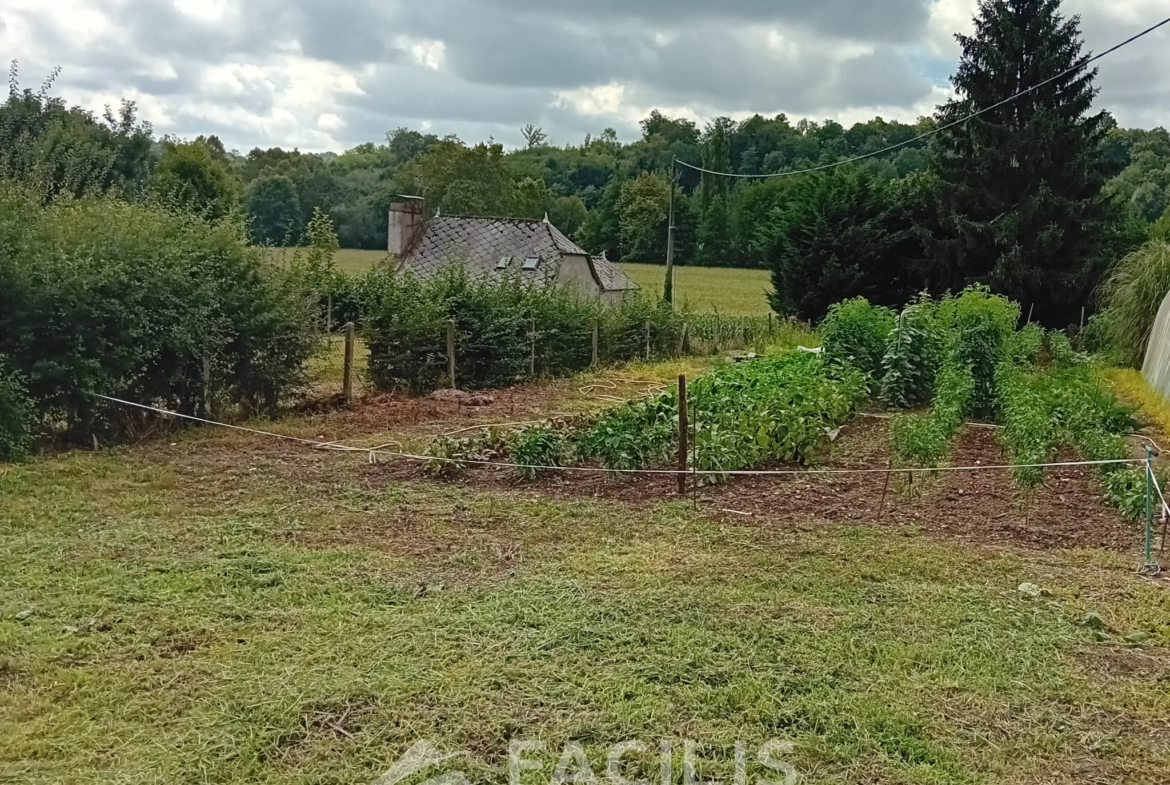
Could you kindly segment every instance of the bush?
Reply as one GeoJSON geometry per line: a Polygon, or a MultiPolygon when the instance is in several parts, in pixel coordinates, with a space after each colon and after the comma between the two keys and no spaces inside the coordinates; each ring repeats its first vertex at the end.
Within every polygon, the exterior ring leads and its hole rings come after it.
{"type": "Polygon", "coordinates": [[[0,355],[0,462],[21,460],[26,456],[32,444],[32,432],[34,417],[34,407],[20,379],[8,367],[4,358],[0,355]]]}
{"type": "Polygon", "coordinates": [[[1098,292],[1102,310],[1099,316],[1101,329],[1119,360],[1124,364],[1135,367],[1141,366],[1159,310],[1170,289],[1170,239],[1152,239],[1140,248],[1121,259],[1108,273],[1098,292]]]}
{"type": "Polygon", "coordinates": [[[134,420],[93,397],[99,394],[159,405],[190,414],[204,410],[204,361],[207,365],[206,395],[217,410],[270,410],[304,383],[304,362],[315,347],[309,328],[311,314],[300,272],[267,265],[263,250],[249,247],[243,225],[232,221],[212,222],[150,204],[129,203],[105,197],[65,199],[46,206],[15,185],[0,185],[0,352],[8,356],[10,366],[25,377],[29,393],[42,414],[80,436],[99,431],[115,434],[134,420]]]}
{"type": "Polygon", "coordinates": [[[850,364],[868,376],[873,377],[880,372],[888,338],[894,325],[894,313],[888,308],[872,306],[865,298],[860,297],[834,304],[818,328],[826,359],[832,362],[850,364]]]}

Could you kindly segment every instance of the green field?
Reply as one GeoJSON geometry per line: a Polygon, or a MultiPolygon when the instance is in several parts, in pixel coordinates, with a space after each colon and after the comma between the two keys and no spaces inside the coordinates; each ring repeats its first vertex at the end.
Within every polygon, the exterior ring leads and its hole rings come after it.
{"type": "MultiPolygon", "coordinates": [[[[470,753],[457,764],[474,783],[506,783],[509,740],[546,741],[543,777],[525,774],[524,785],[545,784],[564,744],[579,740],[600,778],[610,744],[640,738],[651,751],[627,757],[626,779],[658,778],[658,740],[674,743],[674,783],[682,783],[682,740],[701,741],[702,779],[731,783],[734,741],[753,751],[770,738],[794,743],[785,759],[809,782],[919,783],[1162,782],[1170,765],[1167,588],[1135,575],[1132,555],[1092,549],[1068,551],[969,543],[923,534],[913,517],[874,528],[812,518],[785,523],[735,516],[703,502],[606,498],[504,482],[491,486],[428,482],[357,454],[324,452],[248,434],[200,429],[125,448],[67,453],[0,470],[0,780],[25,783],[371,783],[417,740],[470,753]],[[1103,642],[1080,620],[1092,610],[1109,625],[1103,642]],[[1048,595],[1033,599],[1016,591],[1023,581],[1039,583],[1048,595]],[[1122,634],[1151,630],[1142,646],[1124,644],[1122,634]]],[[[435,402],[373,401],[350,411],[290,418],[261,426],[301,437],[415,449],[436,432],[605,406],[595,395],[699,370],[670,363],[526,387],[518,410],[505,390],[489,408],[436,410],[435,402]]],[[[832,503],[832,486],[814,479],[807,490],[832,503]]],[[[761,775],[750,755],[749,783],[761,775]]]]}
{"type": "MultiPolygon", "coordinates": [[[[728,315],[765,315],[770,310],[766,297],[771,285],[769,271],[726,268],[680,267],[676,268],[676,302],[698,312],[717,312],[728,315]]],[[[342,249],[335,258],[339,267],[346,272],[360,273],[385,260],[387,255],[381,251],[342,249]]],[[[624,264],[620,267],[646,291],[661,295],[666,268],[658,265],[624,264]]],[[[275,253],[289,253],[292,249],[277,249],[275,253]]]]}
{"type": "MultiPolygon", "coordinates": [[[[766,295],[771,288],[770,273],[765,270],[681,266],[675,268],[675,303],[684,304],[698,312],[717,312],[729,315],[766,315],[770,310],[766,295]]],[[[661,295],[665,274],[665,267],[660,265],[622,264],[621,268],[646,291],[661,295]]]]}

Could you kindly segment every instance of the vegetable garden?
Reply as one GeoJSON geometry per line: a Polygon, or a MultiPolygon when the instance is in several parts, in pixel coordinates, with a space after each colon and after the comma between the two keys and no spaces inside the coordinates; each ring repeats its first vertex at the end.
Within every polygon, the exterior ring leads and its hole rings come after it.
{"type": "MultiPolygon", "coordinates": [[[[868,469],[908,479],[898,484],[901,492],[915,494],[915,479],[946,467],[957,435],[971,419],[994,427],[1024,515],[1053,464],[1075,460],[1091,464],[1104,498],[1131,520],[1148,515],[1147,469],[1126,437],[1138,428],[1132,412],[1102,385],[1102,364],[1076,349],[1068,335],[1029,324],[1018,330],[1019,306],[978,286],[956,295],[935,300],[923,295],[898,314],[859,298],[834,305],[820,327],[822,353],[790,352],[718,367],[688,385],[689,432],[683,437],[686,467],[701,484],[719,483],[737,471],[776,469],[790,463],[811,466],[830,450],[842,427],[862,412],[889,420],[888,462],[868,469]]],[[[494,428],[476,436],[438,438],[430,445],[428,471],[448,477],[476,463],[508,465],[522,481],[564,467],[589,467],[617,472],[672,472],[680,449],[680,393],[676,387],[590,415],[559,419],[518,429],[494,428]]]]}

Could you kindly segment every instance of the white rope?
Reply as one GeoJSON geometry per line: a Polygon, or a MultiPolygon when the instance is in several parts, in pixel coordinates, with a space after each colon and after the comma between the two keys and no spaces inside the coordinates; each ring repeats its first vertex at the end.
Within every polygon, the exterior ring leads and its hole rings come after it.
{"type": "Polygon", "coordinates": [[[1162,490],[1151,467],[1147,467],[1147,471],[1160,499],[1162,508],[1162,520],[1165,521],[1170,514],[1170,505],[1168,505],[1162,490]]]}
{"type": "Polygon", "coordinates": [[[680,474],[710,476],[759,476],[883,474],[967,471],[1008,470],[1027,468],[1051,468],[1145,463],[1145,459],[1127,459],[1041,463],[1036,464],[917,467],[874,469],[819,469],[813,468],[789,470],[737,470],[613,469],[594,467],[549,466],[430,456],[388,451],[382,447],[366,448],[346,445],[334,442],[320,442],[257,429],[233,425],[102,395],[94,395],[98,398],[164,415],[264,436],[268,436],[308,445],[315,449],[369,454],[371,464],[375,462],[375,454],[409,460],[513,469],[591,473],[676,476],[680,474]]]}

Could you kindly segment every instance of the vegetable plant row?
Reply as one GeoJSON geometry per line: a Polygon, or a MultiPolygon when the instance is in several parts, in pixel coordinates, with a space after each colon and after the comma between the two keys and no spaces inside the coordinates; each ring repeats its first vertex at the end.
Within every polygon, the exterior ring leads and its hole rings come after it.
{"type": "MultiPolygon", "coordinates": [[[[772,461],[809,461],[868,396],[867,377],[853,367],[828,363],[816,354],[795,352],[721,367],[694,382],[689,388],[690,416],[696,448],[690,452],[691,466],[701,471],[726,472],[750,468],[772,461]]],[[[431,471],[447,474],[467,462],[507,457],[521,478],[533,478],[540,467],[558,467],[570,462],[594,462],[611,471],[673,466],[679,443],[679,397],[677,387],[663,393],[612,408],[591,421],[579,418],[563,423],[543,425],[511,433],[490,432],[478,437],[436,440],[431,447],[431,471]]]]}

